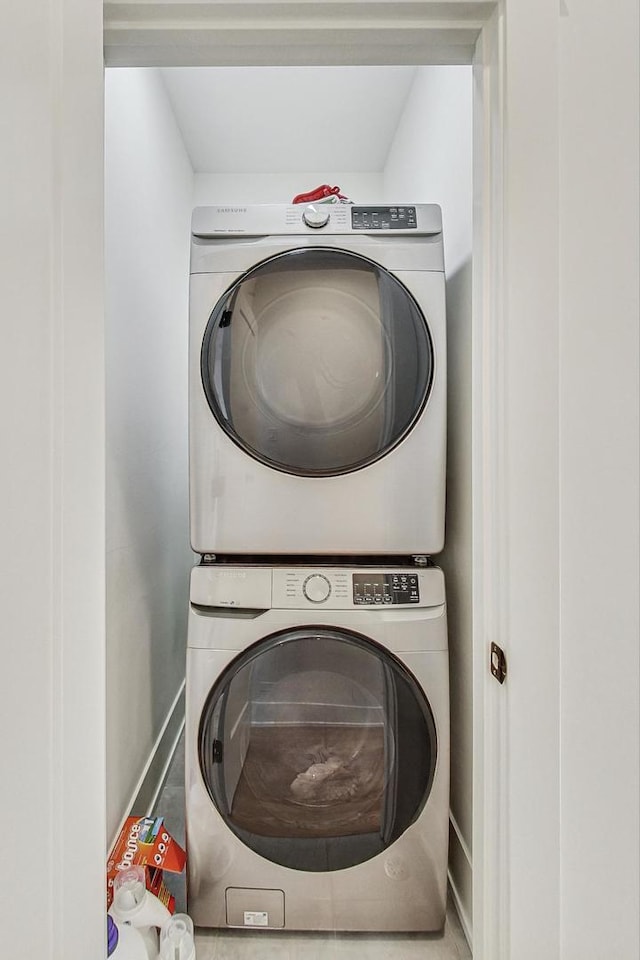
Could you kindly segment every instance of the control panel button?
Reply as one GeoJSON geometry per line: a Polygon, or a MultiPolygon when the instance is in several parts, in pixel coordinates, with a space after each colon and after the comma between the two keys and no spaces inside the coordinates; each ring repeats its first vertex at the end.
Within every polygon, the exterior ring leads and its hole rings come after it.
{"type": "Polygon", "coordinates": [[[321,603],[327,600],[331,593],[331,584],[327,577],[320,574],[312,574],[305,579],[302,589],[305,597],[310,601],[314,603],[321,603]]]}
{"type": "Polygon", "coordinates": [[[329,222],[330,216],[330,210],[320,205],[308,205],[305,209],[302,215],[303,222],[308,226],[315,229],[322,228],[329,222]]]}

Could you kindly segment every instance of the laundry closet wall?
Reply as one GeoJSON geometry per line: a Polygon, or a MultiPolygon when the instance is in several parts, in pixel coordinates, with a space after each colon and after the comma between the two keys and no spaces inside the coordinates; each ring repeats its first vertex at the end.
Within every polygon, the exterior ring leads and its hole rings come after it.
{"type": "Polygon", "coordinates": [[[472,689],[471,420],[471,264],[472,242],[472,76],[470,67],[422,67],[418,71],[390,151],[384,171],[384,199],[388,201],[436,202],[442,205],[447,293],[448,416],[447,499],[445,550],[437,559],[445,571],[448,607],[451,689],[451,795],[450,876],[462,918],[470,934],[472,913],[472,768],[473,758],[472,689]]]}
{"type": "Polygon", "coordinates": [[[151,759],[155,762],[145,783],[157,782],[181,720],[188,597],[188,573],[193,558],[188,545],[187,368],[189,239],[194,176],[158,70],[106,70],[106,362],[107,490],[106,513],[107,569],[107,836],[112,837],[122,817],[127,814],[151,759]]]}
{"type": "Polygon", "coordinates": [[[234,174],[230,173],[195,173],[195,205],[206,205],[236,203],[289,203],[294,196],[327,182],[340,186],[342,192],[358,203],[379,203],[382,189],[382,174],[361,172],[355,173],[325,171],[318,172],[234,174]]]}

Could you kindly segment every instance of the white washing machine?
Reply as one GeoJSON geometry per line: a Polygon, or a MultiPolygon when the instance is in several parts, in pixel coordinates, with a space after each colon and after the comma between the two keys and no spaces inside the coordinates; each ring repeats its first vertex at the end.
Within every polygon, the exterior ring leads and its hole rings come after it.
{"type": "Polygon", "coordinates": [[[192,548],[199,554],[327,554],[433,554],[441,550],[444,540],[446,401],[445,282],[440,208],[434,205],[368,207],[338,204],[197,208],[193,213],[190,296],[190,495],[192,548]]]}
{"type": "Polygon", "coordinates": [[[438,568],[392,567],[248,567],[199,566],[192,571],[187,660],[186,780],[188,912],[198,926],[299,930],[387,931],[440,931],[444,925],[447,873],[449,790],[449,719],[447,630],[443,574],[438,568]]]}

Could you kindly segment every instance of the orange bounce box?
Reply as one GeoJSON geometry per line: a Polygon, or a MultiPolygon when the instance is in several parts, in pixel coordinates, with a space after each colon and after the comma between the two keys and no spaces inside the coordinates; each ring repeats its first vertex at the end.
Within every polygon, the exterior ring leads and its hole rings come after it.
{"type": "Polygon", "coordinates": [[[129,817],[122,828],[110,854],[107,865],[107,908],[112,904],[114,879],[118,872],[134,865],[143,865],[146,869],[146,885],[148,890],[158,897],[172,914],[175,910],[175,898],[167,889],[163,881],[163,870],[179,873],[185,868],[186,854],[164,827],[162,817],[154,818],[145,817],[141,818],[129,817]]]}

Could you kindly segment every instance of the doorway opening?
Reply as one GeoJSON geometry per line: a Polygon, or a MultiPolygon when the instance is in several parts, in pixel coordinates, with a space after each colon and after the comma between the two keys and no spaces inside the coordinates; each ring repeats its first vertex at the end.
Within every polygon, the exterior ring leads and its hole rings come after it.
{"type": "Polygon", "coordinates": [[[194,560],[188,546],[187,385],[189,224],[192,206],[284,202],[321,182],[331,182],[356,203],[437,203],[443,208],[448,324],[448,456],[446,549],[435,560],[446,572],[450,627],[452,763],[451,776],[450,885],[468,939],[472,937],[473,722],[475,656],[473,629],[472,485],[472,253],[473,79],[471,66],[382,67],[310,67],[114,68],[106,72],[107,492],[108,825],[110,837],[134,804],[152,803],[181,729],[189,568],[194,560]],[[138,740],[131,741],[129,722],[117,705],[133,698],[141,705],[138,740]],[[138,637],[134,659],[128,639],[138,637]]]}

